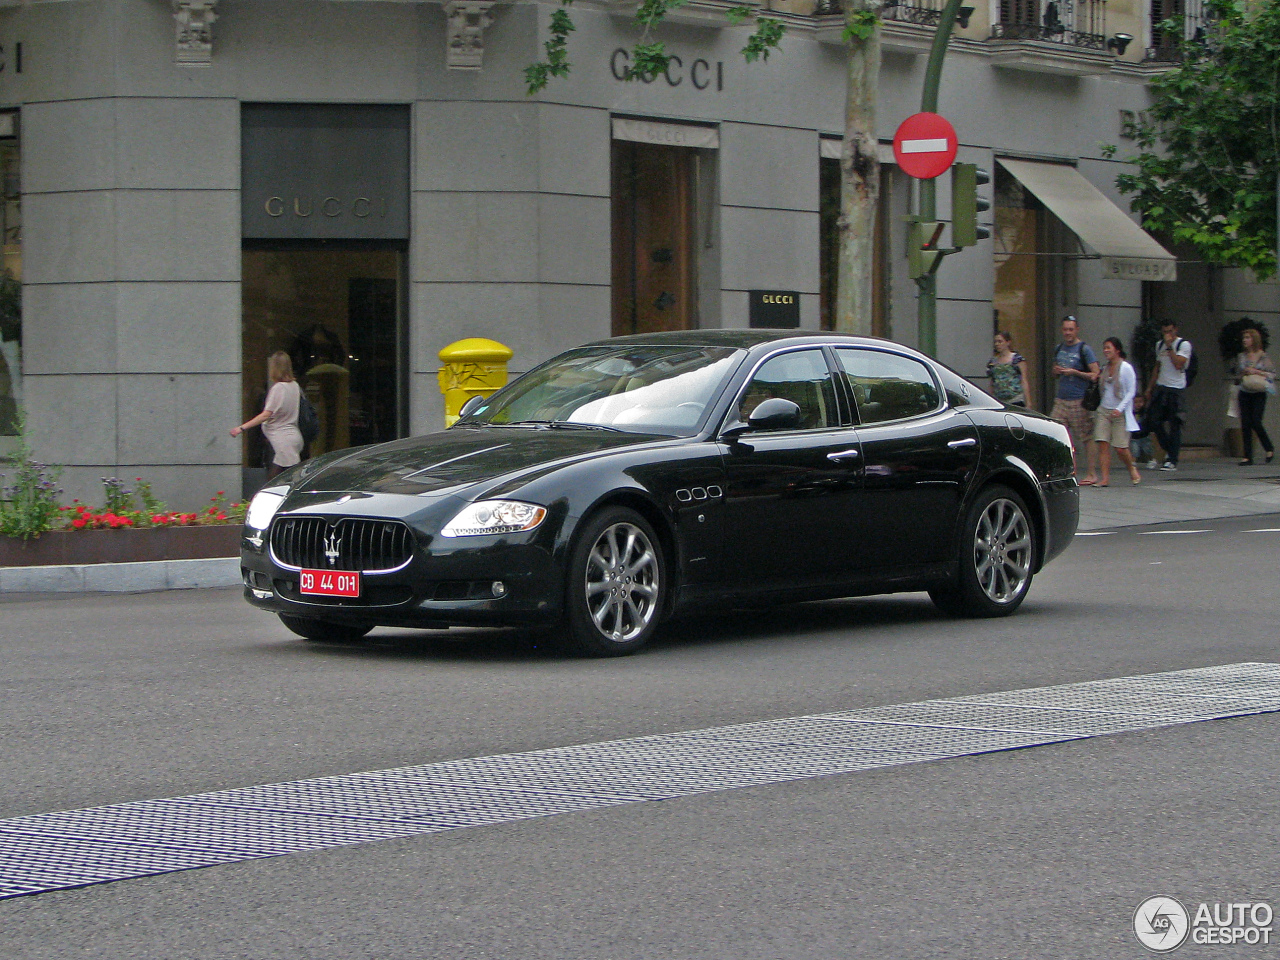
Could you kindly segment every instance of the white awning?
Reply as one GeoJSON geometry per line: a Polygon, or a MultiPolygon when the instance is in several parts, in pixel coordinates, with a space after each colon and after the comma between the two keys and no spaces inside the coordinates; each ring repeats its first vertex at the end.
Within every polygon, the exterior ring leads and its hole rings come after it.
{"type": "MultiPolygon", "coordinates": [[[[820,140],[820,158],[825,159],[832,159],[837,160],[841,159],[843,142],[839,137],[822,136],[820,140]]],[[[878,158],[881,164],[892,164],[896,162],[894,157],[892,143],[886,143],[880,142],[878,146],[878,158]]]]}
{"type": "Polygon", "coordinates": [[[717,127],[683,123],[613,118],[612,123],[612,139],[659,145],[714,149],[719,149],[719,136],[717,127]]]}
{"type": "Polygon", "coordinates": [[[998,158],[999,163],[1075,233],[1085,247],[1101,257],[1104,278],[1127,280],[1172,281],[1176,279],[1176,259],[1071,165],[998,158]]]}

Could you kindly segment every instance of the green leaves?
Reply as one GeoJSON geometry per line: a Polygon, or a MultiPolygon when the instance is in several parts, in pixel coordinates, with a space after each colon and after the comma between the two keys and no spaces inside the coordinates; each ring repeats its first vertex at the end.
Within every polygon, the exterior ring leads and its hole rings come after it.
{"type": "Polygon", "coordinates": [[[848,13],[846,23],[841,36],[847,44],[856,38],[861,41],[869,40],[873,35],[879,22],[879,17],[877,13],[870,10],[860,10],[848,13]]]}
{"type": "Polygon", "coordinates": [[[529,96],[535,94],[546,88],[552,77],[562,78],[569,75],[570,67],[567,52],[568,35],[576,29],[566,9],[574,0],[561,0],[561,7],[553,12],[550,19],[550,36],[544,45],[546,60],[527,66],[524,75],[529,96]]]}
{"type": "Polygon", "coordinates": [[[1120,190],[1132,195],[1132,208],[1142,215],[1144,227],[1193,245],[1204,258],[1218,264],[1251,268],[1261,280],[1276,272],[1276,207],[1280,152],[1280,0],[1257,0],[1245,8],[1231,0],[1211,0],[1206,4],[1220,16],[1203,40],[1182,43],[1182,64],[1152,83],[1153,106],[1125,125],[1124,133],[1135,141],[1139,153],[1126,159],[1133,167],[1116,179],[1120,190]]]}
{"type": "Polygon", "coordinates": [[[741,52],[746,62],[752,62],[762,58],[767,61],[771,50],[779,47],[786,28],[781,22],[770,18],[758,17],[756,21],[756,31],[748,40],[741,52]]]}

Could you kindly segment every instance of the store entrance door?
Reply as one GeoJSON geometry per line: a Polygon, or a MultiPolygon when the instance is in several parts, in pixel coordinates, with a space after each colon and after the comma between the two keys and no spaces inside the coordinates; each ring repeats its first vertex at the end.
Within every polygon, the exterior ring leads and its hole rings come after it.
{"type": "Polygon", "coordinates": [[[695,149],[614,140],[612,163],[613,229],[612,250],[612,331],[614,336],[697,328],[697,263],[694,249],[696,154],[695,149]]]}
{"type": "MultiPolygon", "coordinates": [[[[267,388],[267,359],[278,349],[289,354],[296,379],[318,413],[321,433],[306,452],[312,457],[336,449],[387,441],[405,435],[402,249],[387,244],[361,246],[264,244],[243,249],[243,413],[246,420],[261,411],[267,388]]],[[[259,429],[250,431],[244,461],[246,494],[258,488],[265,478],[265,464],[272,454],[259,429]]]]}

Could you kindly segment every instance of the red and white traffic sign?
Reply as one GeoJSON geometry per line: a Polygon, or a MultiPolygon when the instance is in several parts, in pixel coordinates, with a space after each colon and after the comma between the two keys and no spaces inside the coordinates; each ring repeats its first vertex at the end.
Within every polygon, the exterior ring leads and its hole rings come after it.
{"type": "Polygon", "coordinates": [[[893,146],[896,163],[907,175],[920,179],[934,179],[950,168],[957,154],[958,142],[956,133],[950,122],[938,114],[922,112],[913,115],[904,120],[896,131],[893,146]]]}

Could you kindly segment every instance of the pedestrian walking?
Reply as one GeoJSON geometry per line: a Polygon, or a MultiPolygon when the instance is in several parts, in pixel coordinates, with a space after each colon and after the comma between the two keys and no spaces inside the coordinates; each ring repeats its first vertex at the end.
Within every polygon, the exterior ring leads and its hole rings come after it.
{"type": "Polygon", "coordinates": [[[1166,471],[1177,470],[1185,413],[1185,390],[1188,385],[1187,367],[1191,360],[1193,349],[1191,342],[1178,337],[1178,326],[1173,320],[1162,323],[1162,339],[1156,345],[1157,364],[1145,393],[1147,404],[1147,423],[1165,453],[1165,460],[1160,469],[1166,471]]]}
{"type": "Polygon", "coordinates": [[[1079,339],[1079,324],[1074,316],[1065,316],[1061,325],[1062,342],[1055,348],[1055,361],[1053,371],[1058,380],[1055,399],[1051,416],[1068,426],[1076,451],[1084,451],[1087,467],[1086,485],[1095,482],[1087,478],[1096,476],[1092,439],[1093,433],[1093,413],[1084,409],[1082,403],[1088,385],[1099,377],[1099,366],[1096,356],[1088,345],[1079,339]]]}
{"type": "Polygon", "coordinates": [[[1137,430],[1138,425],[1133,413],[1133,402],[1137,388],[1137,377],[1133,367],[1128,363],[1120,339],[1110,336],[1103,344],[1104,360],[1100,373],[1101,398],[1099,407],[1096,411],[1093,438],[1098,448],[1099,478],[1095,479],[1097,486],[1109,486],[1112,447],[1127,468],[1133,485],[1140,484],[1140,474],[1129,450],[1131,432],[1137,430]]]}
{"type": "Polygon", "coordinates": [[[255,426],[262,425],[263,432],[274,454],[268,466],[267,480],[271,480],[283,470],[300,462],[303,440],[298,424],[301,390],[295,379],[289,355],[283,351],[277,351],[270,356],[268,363],[268,378],[271,384],[261,413],[241,425],[231,428],[230,435],[236,437],[255,426]]]}
{"type": "Polygon", "coordinates": [[[991,381],[993,395],[1004,403],[1025,407],[1030,407],[1030,391],[1026,368],[1025,358],[1012,350],[1013,340],[1008,331],[998,331],[993,337],[993,355],[987,365],[988,376],[991,381]]]}
{"type": "Polygon", "coordinates": [[[1263,418],[1268,394],[1275,392],[1276,366],[1264,351],[1261,336],[1257,329],[1249,328],[1242,331],[1242,350],[1235,359],[1234,372],[1239,389],[1238,401],[1240,414],[1244,456],[1239,465],[1251,465],[1253,461],[1253,435],[1255,431],[1265,452],[1265,461],[1270,464],[1274,455],[1274,447],[1263,425],[1263,418]]]}

